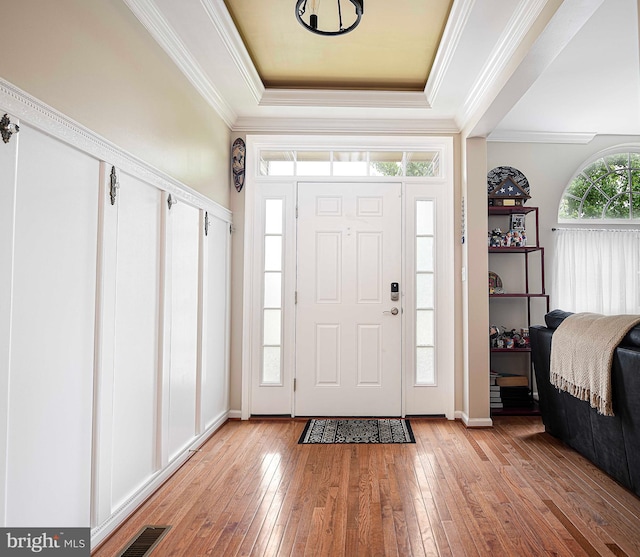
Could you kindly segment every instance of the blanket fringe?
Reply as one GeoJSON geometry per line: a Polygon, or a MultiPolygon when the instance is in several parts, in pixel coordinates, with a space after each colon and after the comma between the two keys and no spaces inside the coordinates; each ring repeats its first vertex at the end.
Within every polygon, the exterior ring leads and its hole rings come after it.
{"type": "Polygon", "coordinates": [[[564,391],[581,400],[589,402],[591,406],[596,409],[598,413],[607,416],[614,416],[612,405],[612,401],[608,400],[587,388],[575,384],[567,380],[554,372],[551,376],[551,382],[559,391],[564,391]]]}

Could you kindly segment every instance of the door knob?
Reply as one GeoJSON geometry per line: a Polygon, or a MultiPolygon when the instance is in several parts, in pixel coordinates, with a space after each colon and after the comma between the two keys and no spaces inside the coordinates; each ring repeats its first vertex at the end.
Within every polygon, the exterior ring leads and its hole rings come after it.
{"type": "Polygon", "coordinates": [[[390,311],[383,311],[384,314],[389,314],[396,315],[400,312],[399,311],[397,307],[393,307],[390,311]]]}

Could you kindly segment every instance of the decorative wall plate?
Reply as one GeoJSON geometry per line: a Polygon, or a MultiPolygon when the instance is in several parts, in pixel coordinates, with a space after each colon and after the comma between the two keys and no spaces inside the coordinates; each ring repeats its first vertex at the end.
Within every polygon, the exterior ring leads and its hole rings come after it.
{"type": "Polygon", "coordinates": [[[240,137],[234,141],[232,148],[232,168],[234,185],[237,191],[240,192],[244,184],[245,174],[245,160],[246,149],[245,142],[240,137]]]}
{"type": "Polygon", "coordinates": [[[509,166],[500,166],[494,168],[487,173],[487,189],[488,193],[492,193],[496,188],[502,184],[508,179],[510,179],[523,190],[526,194],[530,194],[530,187],[527,179],[523,173],[517,169],[509,166]]]}

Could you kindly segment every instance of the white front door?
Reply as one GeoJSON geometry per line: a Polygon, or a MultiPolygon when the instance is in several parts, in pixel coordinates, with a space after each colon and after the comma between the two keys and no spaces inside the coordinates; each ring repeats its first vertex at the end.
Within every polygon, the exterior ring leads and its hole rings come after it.
{"type": "Polygon", "coordinates": [[[401,294],[392,295],[392,284],[401,284],[402,247],[401,242],[401,183],[299,183],[298,189],[297,249],[298,253],[296,321],[296,374],[295,413],[299,416],[401,416],[401,342],[401,294]]]}

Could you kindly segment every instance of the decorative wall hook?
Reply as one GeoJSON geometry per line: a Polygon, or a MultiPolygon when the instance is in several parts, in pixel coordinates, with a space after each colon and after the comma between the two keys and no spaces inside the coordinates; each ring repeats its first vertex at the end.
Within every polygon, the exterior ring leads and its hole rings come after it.
{"type": "Polygon", "coordinates": [[[117,190],[120,186],[118,180],[115,166],[112,166],[110,177],[110,195],[111,205],[115,205],[116,198],[117,194],[117,190]]]}
{"type": "Polygon", "coordinates": [[[0,121],[0,131],[4,143],[8,143],[12,135],[19,132],[19,125],[11,123],[11,122],[6,112],[0,121]]]}
{"type": "Polygon", "coordinates": [[[177,200],[170,194],[169,193],[167,200],[167,202],[169,210],[171,210],[172,206],[177,203],[177,200]]]}
{"type": "Polygon", "coordinates": [[[209,226],[209,221],[208,212],[205,212],[204,223],[204,228],[205,236],[208,236],[209,226]]]}

